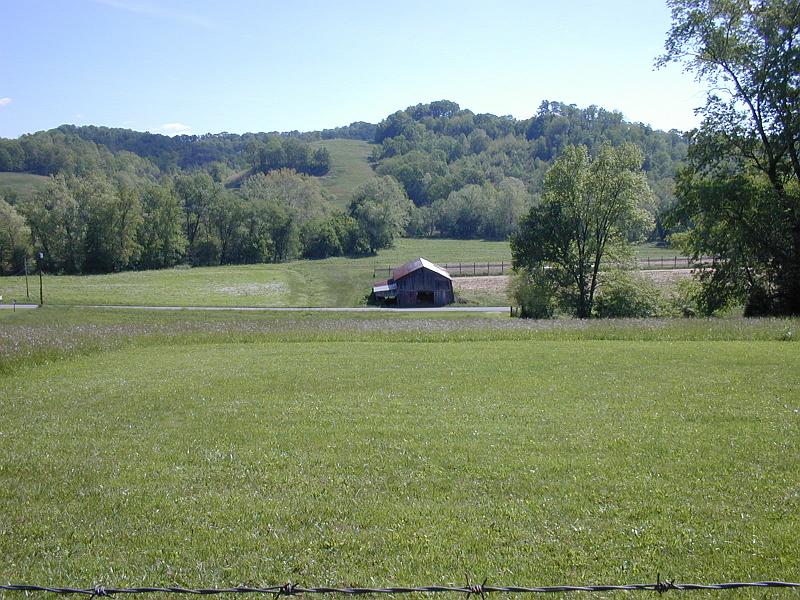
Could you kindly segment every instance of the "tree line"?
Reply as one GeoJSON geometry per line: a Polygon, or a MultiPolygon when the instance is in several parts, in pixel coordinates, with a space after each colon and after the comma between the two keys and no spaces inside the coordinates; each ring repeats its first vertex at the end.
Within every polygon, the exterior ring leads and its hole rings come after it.
{"type": "Polygon", "coordinates": [[[243,169],[252,168],[263,172],[285,168],[312,175],[325,175],[329,168],[329,156],[324,148],[312,149],[308,143],[322,137],[318,135],[311,136],[267,133],[183,135],[171,137],[159,134],[107,127],[63,125],[55,129],[24,135],[17,139],[0,139],[0,171],[32,173],[42,175],[67,174],[80,175],[99,170],[113,173],[126,168],[151,174],[170,173],[182,170],[204,169],[215,175],[220,182],[224,176],[243,169]]]}
{"type": "Polygon", "coordinates": [[[97,171],[86,176],[54,175],[45,189],[14,206],[0,199],[0,272],[8,275],[22,271],[25,259],[35,252],[44,254],[42,267],[49,272],[70,274],[115,272],[130,269],[158,269],[185,263],[193,265],[247,264],[372,253],[391,244],[394,238],[403,232],[409,218],[412,205],[397,182],[389,177],[376,177],[355,190],[348,211],[333,209],[314,178],[286,168],[250,176],[238,190],[228,189],[205,172],[182,173],[155,181],[140,181],[137,186],[97,171]]]}

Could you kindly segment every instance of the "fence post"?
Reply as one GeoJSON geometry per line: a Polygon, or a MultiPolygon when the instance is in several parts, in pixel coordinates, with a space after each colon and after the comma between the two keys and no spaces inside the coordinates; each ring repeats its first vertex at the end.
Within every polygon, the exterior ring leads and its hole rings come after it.
{"type": "Polygon", "coordinates": [[[501,261],[501,275],[505,274],[504,273],[504,261],[501,261]]]}
{"type": "Polygon", "coordinates": [[[674,268],[678,269],[677,268],[677,256],[675,256],[674,259],[674,268]]]}
{"type": "Polygon", "coordinates": [[[473,276],[476,275],[476,264],[474,261],[473,266],[473,276]]]}
{"type": "Polygon", "coordinates": [[[647,256],[647,260],[648,270],[650,267],[650,256],[647,256]]]}
{"type": "Polygon", "coordinates": [[[491,263],[487,262],[487,276],[491,275],[490,274],[490,264],[491,263]]]}
{"type": "Polygon", "coordinates": [[[459,275],[462,275],[462,264],[463,263],[459,262],[459,275]]]}

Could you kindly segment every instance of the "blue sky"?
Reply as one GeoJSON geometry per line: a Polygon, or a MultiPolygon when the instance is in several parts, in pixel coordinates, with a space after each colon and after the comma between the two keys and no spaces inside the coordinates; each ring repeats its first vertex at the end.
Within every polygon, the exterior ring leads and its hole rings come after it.
{"type": "Polygon", "coordinates": [[[699,122],[692,110],[704,102],[703,89],[677,67],[653,70],[654,59],[662,50],[670,14],[663,0],[548,1],[373,1],[171,0],[0,0],[0,137],[11,137],[68,123],[102,125],[173,134],[178,133],[313,130],[342,125],[358,120],[377,122],[393,111],[422,102],[446,98],[474,111],[529,118],[544,99],[620,110],[628,120],[644,122],[661,129],[689,129],[699,122]]]}

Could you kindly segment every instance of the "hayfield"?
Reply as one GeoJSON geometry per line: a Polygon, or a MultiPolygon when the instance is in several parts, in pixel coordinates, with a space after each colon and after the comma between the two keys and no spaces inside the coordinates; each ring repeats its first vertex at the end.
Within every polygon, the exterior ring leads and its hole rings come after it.
{"type": "MultiPolygon", "coordinates": [[[[257,306],[357,306],[363,302],[375,279],[386,278],[385,271],[374,272],[423,256],[435,262],[476,261],[480,262],[510,260],[509,243],[472,240],[432,240],[400,239],[393,248],[382,251],[376,256],[353,259],[339,257],[323,260],[299,260],[286,263],[174,269],[81,276],[44,276],[45,304],[80,304],[257,306]]],[[[13,299],[22,302],[26,300],[24,276],[0,278],[0,293],[8,303],[13,299]]],[[[29,280],[31,299],[38,300],[38,279],[32,276],[29,280]]],[[[483,296],[466,293],[463,301],[474,304],[486,301],[483,296]]]]}
{"type": "Polygon", "coordinates": [[[307,584],[386,584],[463,583],[465,573],[494,582],[531,584],[650,581],[658,574],[683,580],[800,579],[800,447],[800,347],[795,341],[799,320],[739,321],[523,322],[506,318],[387,316],[158,314],[45,308],[4,318],[0,333],[0,568],[3,580],[71,584],[174,584],[203,586],[292,581],[307,584]]]}

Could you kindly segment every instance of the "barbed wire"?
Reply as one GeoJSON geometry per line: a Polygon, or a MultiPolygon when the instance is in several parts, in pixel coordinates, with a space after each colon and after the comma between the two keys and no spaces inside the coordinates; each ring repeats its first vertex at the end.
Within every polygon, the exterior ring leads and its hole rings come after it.
{"type": "Polygon", "coordinates": [[[489,585],[486,580],[480,584],[473,584],[468,580],[465,586],[438,585],[403,587],[306,587],[292,583],[262,587],[241,586],[224,588],[144,587],[121,588],[98,586],[87,588],[58,587],[18,584],[0,585],[0,591],[17,592],[47,592],[57,594],[78,594],[93,597],[108,597],[119,594],[133,594],[164,593],[202,595],[235,594],[267,594],[275,597],[308,594],[335,594],[352,595],[458,593],[482,596],[493,593],[532,594],[574,592],[649,591],[661,594],[670,591],[727,590],[746,588],[800,588],[800,583],[772,581],[712,583],[679,583],[672,581],[662,581],[659,575],[655,583],[645,583],[614,585],[562,585],[529,587],[512,585],[489,585]]]}

